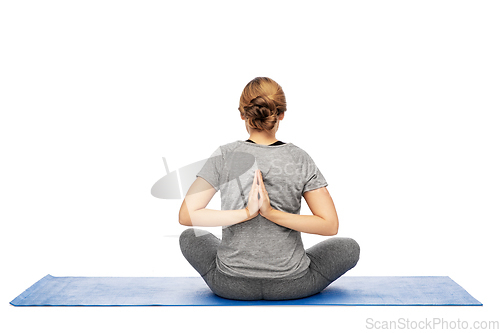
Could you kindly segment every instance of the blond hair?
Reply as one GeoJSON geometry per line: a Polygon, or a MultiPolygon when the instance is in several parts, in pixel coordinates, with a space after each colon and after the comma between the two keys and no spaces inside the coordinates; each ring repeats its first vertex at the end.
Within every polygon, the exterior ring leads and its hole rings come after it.
{"type": "Polygon", "coordinates": [[[286,101],[284,92],[280,85],[270,78],[264,77],[257,77],[246,85],[241,95],[239,105],[239,111],[248,121],[249,126],[256,129],[269,131],[274,128],[278,120],[278,116],[282,113],[286,111],[286,101]]]}

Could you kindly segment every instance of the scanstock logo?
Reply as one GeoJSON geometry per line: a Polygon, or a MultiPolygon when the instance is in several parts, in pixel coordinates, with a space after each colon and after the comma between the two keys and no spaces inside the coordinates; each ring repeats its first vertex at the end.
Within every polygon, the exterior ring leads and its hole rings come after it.
{"type": "Polygon", "coordinates": [[[224,182],[229,182],[233,180],[237,181],[241,188],[239,177],[254,167],[255,162],[255,158],[253,154],[242,152],[232,152],[222,156],[219,151],[218,155],[214,153],[210,158],[198,161],[171,172],[169,171],[165,157],[162,157],[167,174],[158,180],[151,188],[151,194],[155,197],[161,199],[181,199],[185,197],[191,185],[195,180],[198,173],[206,163],[212,164],[224,172],[224,182]]]}

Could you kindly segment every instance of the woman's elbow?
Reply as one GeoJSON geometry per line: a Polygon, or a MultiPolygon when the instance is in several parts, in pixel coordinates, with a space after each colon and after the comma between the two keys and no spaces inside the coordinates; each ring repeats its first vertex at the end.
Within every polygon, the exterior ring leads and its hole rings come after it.
{"type": "Polygon", "coordinates": [[[329,230],[327,231],[321,235],[325,236],[333,236],[337,234],[337,231],[335,230],[329,230]]]}
{"type": "Polygon", "coordinates": [[[181,209],[179,212],[179,223],[184,226],[192,226],[192,224],[189,213],[187,210],[181,208],[181,209]]]}
{"type": "Polygon", "coordinates": [[[332,222],[328,223],[328,227],[325,233],[324,232],[324,236],[333,236],[337,234],[338,232],[338,221],[330,221],[332,222]]]}
{"type": "Polygon", "coordinates": [[[333,230],[331,236],[337,235],[338,231],[338,224],[333,230]]]}

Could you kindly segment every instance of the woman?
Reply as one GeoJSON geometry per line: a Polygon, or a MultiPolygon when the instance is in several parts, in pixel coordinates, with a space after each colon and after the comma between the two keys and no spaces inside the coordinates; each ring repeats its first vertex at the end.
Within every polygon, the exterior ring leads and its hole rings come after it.
{"type": "Polygon", "coordinates": [[[201,169],[186,195],[179,212],[179,222],[186,226],[222,226],[222,240],[204,230],[193,228],[185,230],[180,237],[180,245],[183,255],[202,277],[213,292],[220,297],[239,300],[283,300],[301,298],[316,294],[357,264],[359,256],[359,245],[351,238],[331,237],[305,250],[301,238],[301,232],[330,236],[337,234],[338,220],[335,207],[327,188],[328,184],[310,156],[303,150],[291,143],[285,143],[276,139],[276,132],[286,110],[286,100],[281,86],[269,78],[257,77],[246,85],[240,98],[239,111],[250,137],[245,141],[239,140],[219,147],[201,169]],[[213,210],[205,208],[215,194],[220,189],[222,210],[213,210]],[[314,215],[299,215],[302,195],[314,215]]]}

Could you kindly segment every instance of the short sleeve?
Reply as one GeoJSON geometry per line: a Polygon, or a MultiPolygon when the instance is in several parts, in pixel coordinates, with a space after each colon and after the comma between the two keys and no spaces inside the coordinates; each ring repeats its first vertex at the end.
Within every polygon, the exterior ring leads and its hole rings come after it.
{"type": "Polygon", "coordinates": [[[326,187],[328,184],[326,180],[317,166],[313,160],[310,156],[306,154],[305,163],[305,182],[302,193],[303,194],[308,191],[314,190],[322,187],[326,187]]]}
{"type": "Polygon", "coordinates": [[[219,146],[213,153],[206,161],[202,168],[195,176],[205,179],[218,192],[220,188],[220,177],[223,164],[223,159],[222,152],[219,146]]]}

